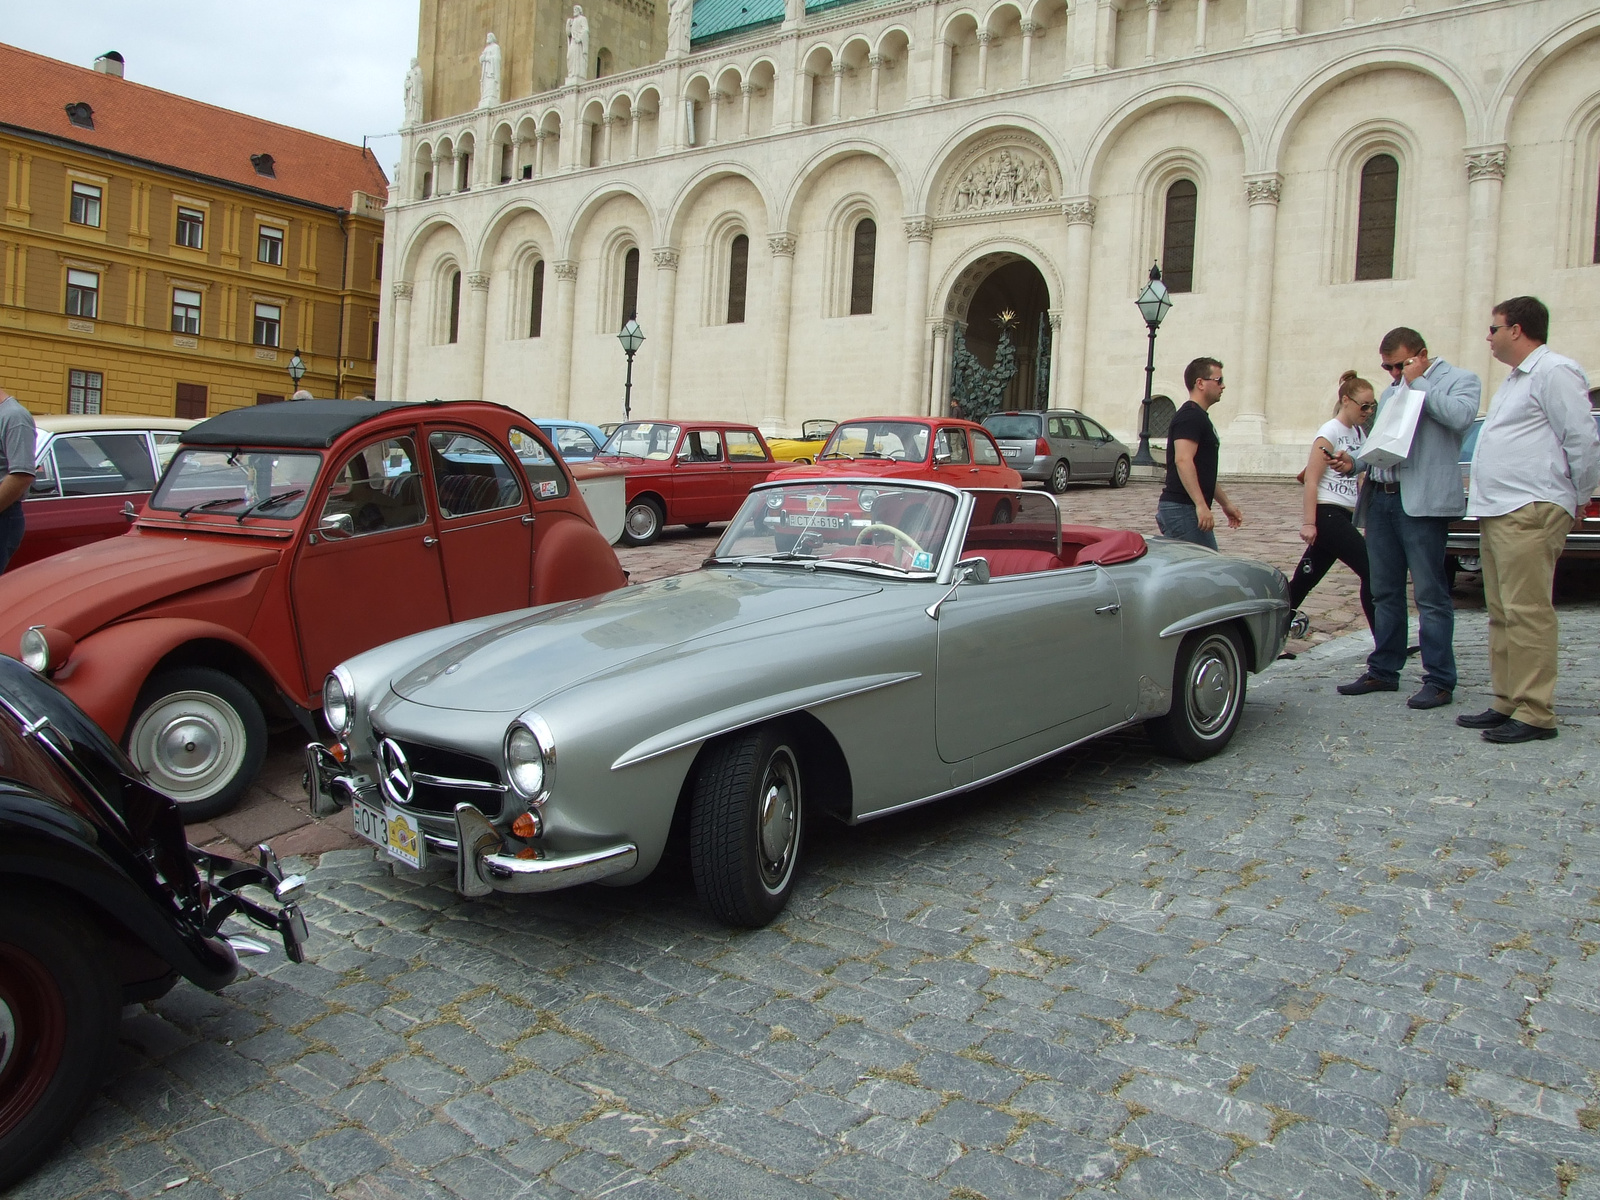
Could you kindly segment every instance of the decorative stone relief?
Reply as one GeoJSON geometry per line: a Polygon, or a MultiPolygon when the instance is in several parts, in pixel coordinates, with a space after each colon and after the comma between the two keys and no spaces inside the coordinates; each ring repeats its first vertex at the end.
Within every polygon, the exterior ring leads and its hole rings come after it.
{"type": "Polygon", "coordinates": [[[1466,155],[1466,163],[1469,182],[1484,179],[1504,179],[1507,163],[1507,152],[1503,150],[1475,152],[1466,155]]]}
{"type": "Polygon", "coordinates": [[[979,159],[960,176],[948,193],[947,210],[954,214],[1038,205],[1053,199],[1050,168],[1043,158],[1013,145],[997,150],[979,159]]]}
{"type": "Polygon", "coordinates": [[[1067,224],[1083,224],[1092,226],[1095,222],[1097,207],[1097,202],[1092,199],[1081,199],[1063,203],[1062,212],[1067,224]]]}
{"type": "Polygon", "coordinates": [[[921,240],[928,241],[932,239],[934,226],[932,221],[927,218],[919,217],[905,219],[903,224],[908,240],[921,240]]]}
{"type": "Polygon", "coordinates": [[[556,278],[563,281],[572,282],[576,280],[578,273],[578,263],[569,261],[563,261],[552,264],[556,278]]]}
{"type": "Polygon", "coordinates": [[[1276,205],[1280,202],[1281,188],[1281,180],[1275,177],[1250,180],[1246,181],[1246,197],[1248,205],[1269,204],[1276,205]]]}
{"type": "Polygon", "coordinates": [[[392,284],[392,293],[397,300],[404,300],[409,301],[412,297],[414,288],[411,282],[403,281],[392,284]]]}
{"type": "Polygon", "coordinates": [[[653,258],[658,269],[677,270],[680,262],[680,252],[675,248],[663,247],[653,250],[653,258]]]}
{"type": "Polygon", "coordinates": [[[768,235],[768,243],[772,254],[793,257],[796,247],[796,236],[789,233],[780,233],[768,235]]]}
{"type": "Polygon", "coordinates": [[[472,273],[467,276],[467,281],[470,289],[474,291],[488,291],[490,284],[490,276],[485,273],[472,273]]]}

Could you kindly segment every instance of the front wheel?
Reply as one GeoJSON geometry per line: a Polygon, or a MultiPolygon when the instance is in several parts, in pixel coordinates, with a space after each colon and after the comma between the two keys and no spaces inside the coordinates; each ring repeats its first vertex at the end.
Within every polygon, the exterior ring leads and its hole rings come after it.
{"type": "Polygon", "coordinates": [[[1064,494],[1068,487],[1071,477],[1070,467],[1065,460],[1060,460],[1055,465],[1049,478],[1048,485],[1050,492],[1057,495],[1064,494]]]}
{"type": "Polygon", "coordinates": [[[782,726],[770,725],[733,734],[707,748],[695,776],[690,821],[690,858],[697,893],[718,919],[730,925],[755,928],[769,924],[783,909],[790,894],[805,828],[799,747],[782,726]]]}
{"type": "Polygon", "coordinates": [[[142,693],[127,735],[127,752],[135,764],[147,773],[149,784],[176,802],[185,823],[208,819],[231,810],[243,796],[260,767],[266,751],[267,730],[262,708],[250,691],[232,677],[212,668],[192,667],[165,672],[150,679],[142,693]]]}
{"type": "Polygon", "coordinates": [[[632,546],[641,546],[650,544],[660,536],[665,520],[665,514],[662,505],[652,497],[642,496],[630,503],[626,511],[622,539],[625,544],[632,546]]]}
{"type": "Polygon", "coordinates": [[[1126,486],[1131,474],[1131,467],[1129,459],[1125,456],[1120,456],[1116,462],[1110,482],[1111,488],[1120,488],[1126,486]]]}
{"type": "Polygon", "coordinates": [[[1244,703],[1246,684],[1243,648],[1236,632],[1226,628],[1215,628],[1188,633],[1180,646],[1175,667],[1172,703],[1167,715],[1145,722],[1146,734],[1161,754],[1198,762],[1219,753],[1229,743],[1237,727],[1244,703]]]}
{"type": "Polygon", "coordinates": [[[93,925],[52,899],[0,893],[0,1192],[27,1175],[71,1130],[104,1077],[119,1031],[121,992],[102,938],[93,925]]]}

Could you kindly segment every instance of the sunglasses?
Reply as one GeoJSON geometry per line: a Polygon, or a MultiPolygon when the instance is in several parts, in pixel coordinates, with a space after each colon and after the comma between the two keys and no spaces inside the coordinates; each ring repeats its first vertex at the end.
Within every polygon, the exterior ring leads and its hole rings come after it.
{"type": "Polygon", "coordinates": [[[1367,403],[1360,404],[1356,407],[1363,413],[1374,412],[1377,406],[1375,402],[1369,402],[1367,403]]]}
{"type": "Polygon", "coordinates": [[[1488,327],[1489,335],[1492,336],[1502,329],[1510,327],[1507,325],[1501,324],[1503,325],[1491,325],[1488,327]]]}
{"type": "Polygon", "coordinates": [[[1381,362],[1381,365],[1384,370],[1392,374],[1401,373],[1407,366],[1416,361],[1415,357],[1403,361],[1394,363],[1381,362]]]}

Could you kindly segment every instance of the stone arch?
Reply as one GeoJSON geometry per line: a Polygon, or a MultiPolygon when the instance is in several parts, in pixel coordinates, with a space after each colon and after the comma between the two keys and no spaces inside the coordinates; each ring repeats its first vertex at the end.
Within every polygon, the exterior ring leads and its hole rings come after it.
{"type": "Polygon", "coordinates": [[[531,199],[521,197],[507,201],[490,217],[478,242],[475,253],[475,263],[486,268],[493,260],[505,231],[517,217],[525,213],[531,213],[542,221],[551,234],[551,245],[543,247],[549,257],[555,257],[556,227],[549,214],[539,203],[531,199]]]}
{"type": "MultiPolygon", "coordinates": [[[[1007,383],[1001,408],[1042,408],[1048,406],[1054,335],[1050,314],[1058,310],[1063,294],[1062,281],[1052,260],[1037,245],[1020,238],[996,236],[968,249],[949,267],[935,294],[939,321],[952,329],[948,351],[959,365],[958,344],[983,368],[993,368],[1003,335],[993,320],[1004,312],[1016,314],[1016,320],[1004,328],[1015,355],[1016,372],[1007,383]]],[[[939,385],[944,393],[935,396],[936,411],[941,413],[954,388],[949,380],[939,385]]]]}
{"type": "Polygon", "coordinates": [[[909,174],[898,158],[880,144],[862,139],[852,140],[835,144],[816,154],[800,168],[777,210],[777,218],[772,227],[776,231],[787,229],[790,221],[817,181],[832,165],[858,154],[877,159],[888,169],[895,180],[904,203],[913,195],[909,174]]]}
{"type": "Polygon", "coordinates": [[[1352,77],[1380,70],[1412,70],[1435,79],[1449,91],[1460,107],[1467,133],[1467,144],[1475,144],[1481,140],[1480,132],[1483,127],[1483,109],[1476,88],[1450,64],[1433,54],[1409,48],[1386,48],[1360,52],[1332,62],[1303,83],[1280,109],[1265,140],[1256,148],[1246,141],[1246,156],[1258,172],[1278,171],[1283,150],[1296,125],[1324,93],[1352,77]]]}
{"type": "Polygon", "coordinates": [[[740,139],[741,127],[738,119],[742,105],[742,87],[744,76],[740,66],[729,62],[717,69],[714,86],[709,97],[714,103],[713,121],[708,122],[707,145],[740,139]]]}
{"type": "Polygon", "coordinates": [[[1009,137],[1018,144],[1029,146],[1044,159],[1051,175],[1051,194],[1056,201],[1070,192],[1072,169],[1070,156],[1049,128],[1032,118],[1019,113],[1002,113],[974,123],[952,135],[932,158],[931,165],[915,191],[913,212],[929,212],[939,205],[940,198],[959,168],[968,166],[980,143],[994,142],[997,146],[1009,137]]]}
{"type": "Polygon", "coordinates": [[[981,283],[994,269],[1014,261],[1028,261],[1045,279],[1053,307],[1058,307],[1065,292],[1063,280],[1053,259],[1034,242],[1017,236],[998,234],[970,246],[950,264],[931,293],[933,306],[927,317],[935,319],[962,320],[966,306],[981,283]]]}
{"type": "Polygon", "coordinates": [[[880,31],[873,45],[873,53],[883,53],[886,47],[893,44],[890,39],[897,35],[904,40],[905,49],[909,50],[915,43],[911,30],[906,25],[895,23],[880,31]]]}
{"type": "Polygon", "coordinates": [[[1007,23],[1013,20],[1019,23],[1025,16],[1021,3],[1016,0],[999,0],[986,11],[980,24],[980,28],[992,32],[996,27],[997,20],[1003,20],[1007,23]],[[1010,19],[1002,18],[1001,13],[1009,8],[1014,16],[1010,19]]]}
{"type": "Polygon", "coordinates": [[[908,101],[911,52],[913,41],[910,31],[897,23],[882,31],[874,44],[873,53],[879,58],[877,112],[891,112],[903,109],[908,101]]]}
{"type": "Polygon", "coordinates": [[[749,65],[744,85],[753,88],[750,98],[749,136],[759,136],[770,132],[774,123],[774,107],[776,99],[777,64],[770,56],[762,56],[749,65]]]}
{"type": "Polygon", "coordinates": [[[1133,123],[1157,109],[1175,104],[1192,103],[1214,108],[1229,119],[1241,139],[1246,163],[1256,161],[1258,137],[1243,110],[1229,97],[1211,88],[1194,84],[1173,84],[1150,90],[1131,99],[1101,123],[1085,151],[1082,168],[1074,192],[1081,194],[1093,194],[1107,155],[1121,133],[1133,123]]]}
{"type": "Polygon", "coordinates": [[[777,228],[774,220],[776,212],[770,189],[742,163],[725,161],[711,164],[699,171],[682,187],[671,201],[664,227],[666,235],[662,244],[674,247],[678,246],[686,215],[708,187],[722,179],[736,177],[750,184],[761,199],[768,229],[777,228]]]}
{"type": "Polygon", "coordinates": [[[802,89],[800,121],[802,125],[822,125],[833,119],[833,66],[838,58],[832,46],[825,42],[818,42],[809,48],[800,59],[802,80],[797,78],[796,85],[802,89]]]}
{"type": "Polygon", "coordinates": [[[978,39],[982,26],[980,16],[971,8],[964,8],[949,16],[944,23],[935,48],[935,94],[937,98],[954,99],[976,95],[978,90],[978,39]]]}
{"type": "Polygon", "coordinates": [[[428,141],[422,141],[414,150],[411,163],[411,177],[407,193],[407,199],[422,200],[431,198],[435,190],[433,177],[434,167],[434,148],[428,141]]]}
{"type": "Polygon", "coordinates": [[[1159,261],[1166,270],[1166,256],[1163,245],[1166,228],[1167,191],[1179,180],[1187,179],[1195,185],[1199,205],[1192,244],[1191,286],[1182,290],[1189,292],[1204,290],[1196,281],[1205,278],[1205,221],[1199,217],[1207,206],[1217,203],[1212,172],[1206,156],[1187,146],[1171,146],[1154,154],[1140,167],[1134,183],[1136,205],[1136,262],[1141,265],[1148,261],[1159,261]]]}
{"type": "Polygon", "coordinates": [[[503,119],[494,126],[489,138],[491,160],[486,165],[485,181],[493,184],[514,180],[517,175],[517,165],[514,142],[515,133],[509,121],[503,119]]]}
{"type": "Polygon", "coordinates": [[[599,207],[612,198],[625,195],[635,200],[643,209],[651,227],[640,232],[641,241],[647,238],[659,244],[660,238],[660,224],[659,213],[642,191],[630,184],[619,181],[611,181],[596,188],[577,205],[565,230],[557,233],[562,257],[570,257],[587,230],[588,224],[599,207]]]}
{"type": "Polygon", "coordinates": [[[455,236],[460,250],[459,256],[465,270],[473,264],[466,263],[468,239],[453,219],[441,212],[429,216],[413,233],[397,257],[400,264],[400,280],[412,281],[419,260],[424,250],[437,234],[447,231],[455,236]]]}
{"type": "Polygon", "coordinates": [[[643,159],[657,154],[661,141],[661,120],[662,106],[661,91],[657,85],[651,83],[639,88],[633,99],[633,116],[639,124],[638,145],[638,156],[643,159]]]}
{"type": "Polygon", "coordinates": [[[1571,21],[1546,37],[1523,57],[1516,67],[1505,77],[1488,107],[1483,135],[1480,140],[1486,143],[1498,143],[1507,139],[1516,108],[1537,77],[1547,66],[1578,45],[1600,34],[1600,9],[1571,21]]]}
{"type": "Polygon", "coordinates": [[[603,124],[606,113],[604,104],[598,97],[585,104],[579,117],[579,158],[581,166],[592,168],[606,165],[603,156],[603,124]]]}

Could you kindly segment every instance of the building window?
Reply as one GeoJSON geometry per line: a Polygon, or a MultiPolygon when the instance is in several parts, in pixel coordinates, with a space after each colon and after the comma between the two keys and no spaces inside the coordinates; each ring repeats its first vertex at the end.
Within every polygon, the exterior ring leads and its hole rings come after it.
{"type": "Polygon", "coordinates": [[[278,266],[283,264],[284,233],[282,229],[263,225],[258,228],[258,262],[278,266]]]}
{"type": "Polygon", "coordinates": [[[71,196],[70,219],[72,223],[98,228],[101,223],[101,211],[102,189],[97,186],[73,182],[71,196]]]}
{"type": "Polygon", "coordinates": [[[875,220],[864,217],[855,227],[852,242],[852,257],[850,303],[850,315],[870,314],[872,310],[876,231],[875,220]]]}
{"type": "Polygon", "coordinates": [[[640,253],[636,247],[627,251],[624,259],[623,270],[622,305],[621,319],[618,323],[619,328],[637,316],[637,308],[640,253]]]}
{"type": "Polygon", "coordinates": [[[77,127],[94,130],[93,109],[87,102],[74,102],[64,106],[71,124],[77,127]]]}
{"type": "Polygon", "coordinates": [[[97,317],[98,305],[99,275],[92,272],[69,269],[67,273],[67,281],[65,311],[67,315],[91,318],[97,317]]]}
{"type": "Polygon", "coordinates": [[[274,305],[256,303],[254,310],[253,341],[257,346],[278,347],[280,343],[281,317],[281,307],[274,305]]]}
{"type": "Polygon", "coordinates": [[[173,291],[172,332],[184,334],[198,334],[200,330],[200,314],[201,294],[196,291],[175,288],[173,291]]]}
{"type": "Polygon", "coordinates": [[[545,262],[541,259],[533,264],[531,287],[529,329],[528,336],[532,338],[540,337],[542,332],[542,311],[544,296],[545,274],[545,262]]]}
{"type": "Polygon", "coordinates": [[[1197,210],[1197,185],[1189,179],[1179,179],[1168,188],[1165,203],[1163,242],[1161,260],[1163,280],[1171,293],[1187,293],[1193,291],[1193,273],[1197,210]]]}
{"type": "Polygon", "coordinates": [[[379,339],[379,322],[373,321],[370,327],[369,350],[369,359],[374,362],[378,361],[379,339]]]}
{"type": "Polygon", "coordinates": [[[282,394],[257,393],[255,399],[255,404],[258,406],[266,404],[279,403],[284,402],[285,398],[282,394]]]}
{"type": "Polygon", "coordinates": [[[1391,154],[1383,153],[1372,157],[1362,166],[1357,230],[1355,280],[1387,279],[1393,277],[1399,177],[1399,165],[1391,154]]]}
{"type": "Polygon", "coordinates": [[[273,155],[266,153],[250,155],[250,160],[255,171],[258,175],[269,178],[275,178],[275,165],[273,155]]]}
{"type": "Polygon", "coordinates": [[[373,279],[381,281],[382,277],[382,268],[383,242],[380,238],[373,241],[373,279]]]}
{"type": "Polygon", "coordinates": [[[203,248],[204,215],[202,211],[181,207],[177,211],[177,220],[175,241],[176,245],[199,250],[203,248]]]}
{"type": "Polygon", "coordinates": [[[423,173],[423,178],[421,194],[421,199],[425,200],[431,198],[432,194],[432,171],[423,173]]]}
{"type": "Polygon", "coordinates": [[[196,420],[205,418],[207,414],[207,389],[205,385],[177,383],[174,415],[180,419],[191,419],[196,420]]]}
{"type": "Polygon", "coordinates": [[[452,344],[458,342],[459,334],[460,303],[461,289],[461,272],[453,271],[450,276],[449,289],[449,303],[447,337],[447,341],[452,344]]]}
{"type": "Polygon", "coordinates": [[[732,240],[730,248],[726,321],[730,324],[745,322],[749,245],[748,235],[740,234],[732,240]]]}
{"type": "Polygon", "coordinates": [[[459,156],[459,165],[457,173],[457,181],[454,190],[459,192],[470,190],[470,186],[472,154],[468,151],[459,156]]]}
{"type": "Polygon", "coordinates": [[[94,371],[71,369],[69,373],[67,408],[68,413],[93,415],[102,413],[103,373],[94,371]]]}

